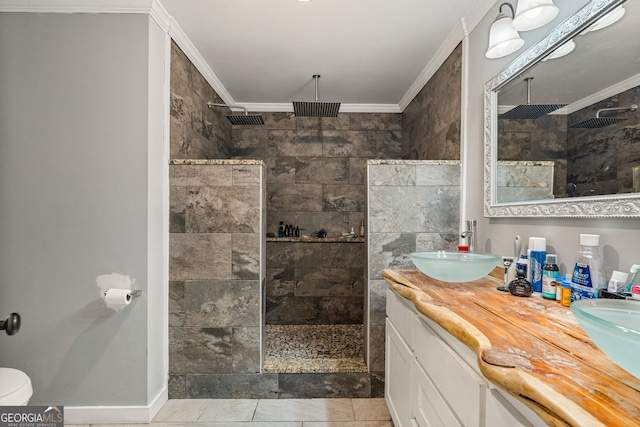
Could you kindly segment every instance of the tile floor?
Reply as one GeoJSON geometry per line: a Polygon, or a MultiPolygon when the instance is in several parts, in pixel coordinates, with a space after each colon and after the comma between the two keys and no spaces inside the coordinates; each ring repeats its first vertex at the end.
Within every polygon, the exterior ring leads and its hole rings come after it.
{"type": "MultiPolygon", "coordinates": [[[[364,427],[394,427],[383,398],[364,399],[359,399],[171,399],[163,406],[150,425],[154,427],[176,427],[180,426],[195,427],[364,427]]],[[[91,425],[97,427],[122,427],[147,426],[146,424],[138,425],[106,425],[91,425]]]]}

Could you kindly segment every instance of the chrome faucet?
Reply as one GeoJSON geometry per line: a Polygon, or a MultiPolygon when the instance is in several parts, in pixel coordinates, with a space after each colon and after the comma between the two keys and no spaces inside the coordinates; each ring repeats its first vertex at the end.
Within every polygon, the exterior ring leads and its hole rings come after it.
{"type": "Polygon", "coordinates": [[[477,239],[476,228],[477,220],[466,220],[466,226],[467,228],[461,235],[462,238],[469,239],[467,240],[468,252],[475,252],[477,244],[477,239]]]}

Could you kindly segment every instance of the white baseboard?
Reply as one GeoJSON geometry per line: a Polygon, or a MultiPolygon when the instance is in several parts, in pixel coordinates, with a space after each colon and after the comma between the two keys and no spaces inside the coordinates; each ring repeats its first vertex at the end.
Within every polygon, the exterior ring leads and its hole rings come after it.
{"type": "Polygon", "coordinates": [[[165,387],[148,406],[64,406],[64,421],[65,425],[70,424],[134,424],[149,423],[168,399],[168,389],[165,387]]]}

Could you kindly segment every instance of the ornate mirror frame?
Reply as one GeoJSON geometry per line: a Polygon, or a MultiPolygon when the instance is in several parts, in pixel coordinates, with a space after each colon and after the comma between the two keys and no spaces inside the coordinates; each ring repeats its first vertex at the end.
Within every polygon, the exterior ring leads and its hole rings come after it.
{"type": "Polygon", "coordinates": [[[567,198],[511,203],[497,203],[497,190],[496,186],[497,168],[498,90],[532,67],[548,54],[569,40],[585,28],[617,6],[623,4],[625,0],[592,0],[577,12],[558,25],[543,39],[520,55],[484,86],[484,217],[578,217],[589,218],[612,217],[624,217],[635,218],[640,217],[640,193],[567,198]]]}

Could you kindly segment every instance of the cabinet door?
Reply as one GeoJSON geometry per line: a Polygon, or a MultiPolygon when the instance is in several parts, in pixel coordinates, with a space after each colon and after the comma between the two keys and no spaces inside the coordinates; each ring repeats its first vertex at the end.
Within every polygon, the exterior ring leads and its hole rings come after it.
{"type": "Polygon", "coordinates": [[[462,427],[462,425],[452,412],[427,375],[418,363],[415,358],[412,363],[412,400],[411,404],[413,416],[415,417],[418,426],[423,427],[462,427]]]}
{"type": "Polygon", "coordinates": [[[414,349],[417,360],[435,386],[438,392],[445,400],[461,423],[468,427],[484,427],[487,383],[458,356],[456,352],[435,333],[424,321],[417,317],[414,329],[414,349]]]}
{"type": "Polygon", "coordinates": [[[386,315],[410,349],[413,349],[412,340],[412,328],[414,324],[414,320],[417,316],[415,313],[413,304],[390,289],[387,289],[386,296],[386,315]]]}
{"type": "Polygon", "coordinates": [[[385,372],[385,399],[396,427],[410,427],[412,424],[411,403],[410,392],[411,394],[411,364],[413,357],[411,350],[402,339],[398,332],[390,321],[386,318],[386,341],[385,345],[386,349],[385,372]]]}

